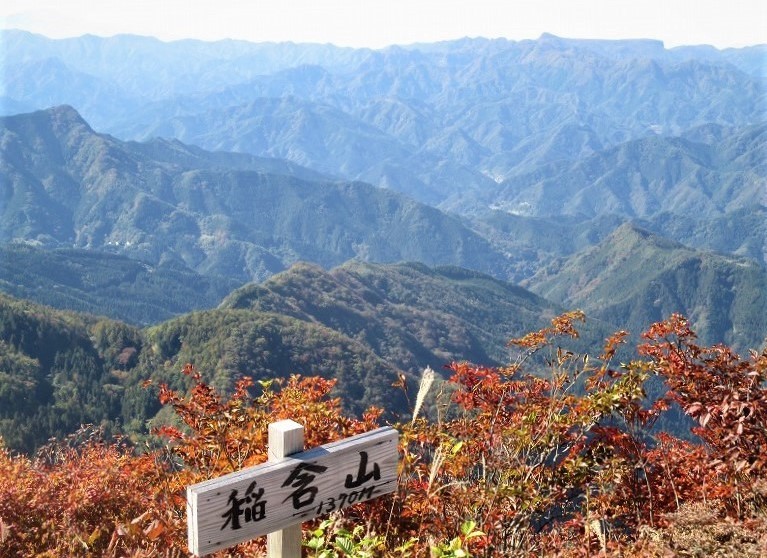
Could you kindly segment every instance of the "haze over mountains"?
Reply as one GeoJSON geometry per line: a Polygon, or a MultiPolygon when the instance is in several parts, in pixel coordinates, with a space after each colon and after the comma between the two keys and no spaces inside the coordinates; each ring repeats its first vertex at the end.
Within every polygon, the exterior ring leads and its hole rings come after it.
{"type": "Polygon", "coordinates": [[[152,157],[152,146],[134,146],[94,132],[71,107],[63,107],[1,119],[4,204],[0,238],[6,242],[16,239],[31,240],[45,246],[68,246],[115,251],[156,264],[174,260],[202,272],[241,280],[262,279],[303,258],[330,267],[354,257],[376,261],[418,260],[428,264],[453,264],[498,274],[504,269],[505,257],[455,218],[396,193],[361,183],[304,180],[286,164],[279,175],[271,171],[277,165],[256,158],[232,156],[233,166],[221,167],[216,155],[187,167],[190,152],[203,159],[201,150],[182,153],[172,163],[152,157]]]}
{"type": "MultiPolygon", "coordinates": [[[[293,371],[337,374],[357,402],[380,402],[391,375],[454,359],[502,362],[507,338],[540,327],[559,310],[578,307],[597,320],[586,339],[597,345],[612,327],[636,333],[674,311],[689,315],[705,343],[725,342],[741,350],[760,347],[767,336],[767,116],[765,46],[720,51],[706,46],[666,49],[656,41],[586,41],[544,36],[534,42],[474,39],[373,50],[313,45],[183,41],[168,43],[137,36],[54,40],[20,31],[0,31],[0,108],[0,290],[15,297],[155,328],[132,331],[133,347],[148,360],[132,363],[133,379],[95,381],[133,390],[153,366],[195,358],[221,386],[249,370],[265,378],[293,371]]],[[[11,362],[37,361],[42,379],[51,365],[13,335],[4,329],[3,348],[11,362]]],[[[150,417],[157,409],[132,391],[137,406],[94,412],[131,420],[150,417]]],[[[109,375],[107,341],[91,356],[109,375]]],[[[95,317],[71,318],[81,330],[92,329],[95,317]]]]}
{"type": "Polygon", "coordinates": [[[422,201],[439,204],[465,193],[558,159],[574,159],[634,139],[655,134],[676,135],[699,125],[745,126],[764,121],[763,47],[719,51],[703,48],[665,49],[656,41],[573,41],[546,35],[536,41],[468,40],[371,51],[312,45],[184,42],[164,43],[149,38],[122,36],[105,39],[86,37],[53,41],[21,31],[4,31],[2,37],[6,52],[2,65],[8,77],[3,95],[15,112],[69,103],[97,129],[127,140],[170,136],[208,149],[234,151],[284,158],[337,176],[400,190],[422,201]]]}

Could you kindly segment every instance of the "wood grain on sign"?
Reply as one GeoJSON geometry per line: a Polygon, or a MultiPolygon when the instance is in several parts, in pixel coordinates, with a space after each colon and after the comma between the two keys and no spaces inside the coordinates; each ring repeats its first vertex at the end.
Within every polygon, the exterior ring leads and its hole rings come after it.
{"type": "MultiPolygon", "coordinates": [[[[280,461],[291,455],[302,452],[304,448],[304,427],[292,420],[288,419],[268,424],[268,462],[280,461]]],[[[267,558],[302,558],[302,523],[296,523],[267,534],[267,558]]]]}
{"type": "Polygon", "coordinates": [[[187,487],[187,506],[189,551],[199,556],[278,530],[285,526],[305,521],[350,505],[392,492],[396,489],[398,454],[398,432],[389,426],[292,455],[278,462],[265,463],[187,487]]]}

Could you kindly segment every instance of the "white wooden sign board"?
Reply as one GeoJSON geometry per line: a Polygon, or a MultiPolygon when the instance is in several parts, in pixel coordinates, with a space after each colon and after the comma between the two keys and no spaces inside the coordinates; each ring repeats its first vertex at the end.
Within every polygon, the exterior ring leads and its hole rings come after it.
{"type": "Polygon", "coordinates": [[[398,444],[398,432],[389,426],[292,455],[278,462],[271,462],[232,473],[187,487],[188,546],[191,553],[201,556],[324,514],[395,491],[397,482],[398,444]]]}

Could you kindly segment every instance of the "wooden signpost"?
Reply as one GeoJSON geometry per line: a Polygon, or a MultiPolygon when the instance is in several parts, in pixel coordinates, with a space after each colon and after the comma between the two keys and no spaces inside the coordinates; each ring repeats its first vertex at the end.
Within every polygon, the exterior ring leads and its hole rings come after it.
{"type": "Polygon", "coordinates": [[[303,427],[292,421],[280,421],[269,426],[269,462],[187,487],[188,546],[191,553],[201,556],[268,533],[269,558],[292,558],[300,555],[301,530],[300,523],[362,501],[368,500],[394,491],[397,485],[398,433],[393,428],[385,427],[319,447],[303,451],[303,427]]]}

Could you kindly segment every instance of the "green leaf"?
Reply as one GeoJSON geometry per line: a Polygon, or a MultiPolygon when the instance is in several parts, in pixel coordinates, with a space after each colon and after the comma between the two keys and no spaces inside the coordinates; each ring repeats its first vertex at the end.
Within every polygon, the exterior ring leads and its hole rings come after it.
{"type": "Polygon", "coordinates": [[[351,556],[354,554],[355,546],[353,542],[350,538],[346,537],[338,537],[335,541],[336,548],[340,550],[343,554],[351,556]]]}
{"type": "Polygon", "coordinates": [[[308,548],[315,550],[319,550],[321,548],[325,546],[325,540],[323,536],[318,537],[314,537],[303,544],[308,548]]]}
{"type": "Polygon", "coordinates": [[[474,530],[476,526],[476,522],[473,520],[467,520],[462,523],[461,528],[460,528],[463,535],[467,536],[474,530]]]}

